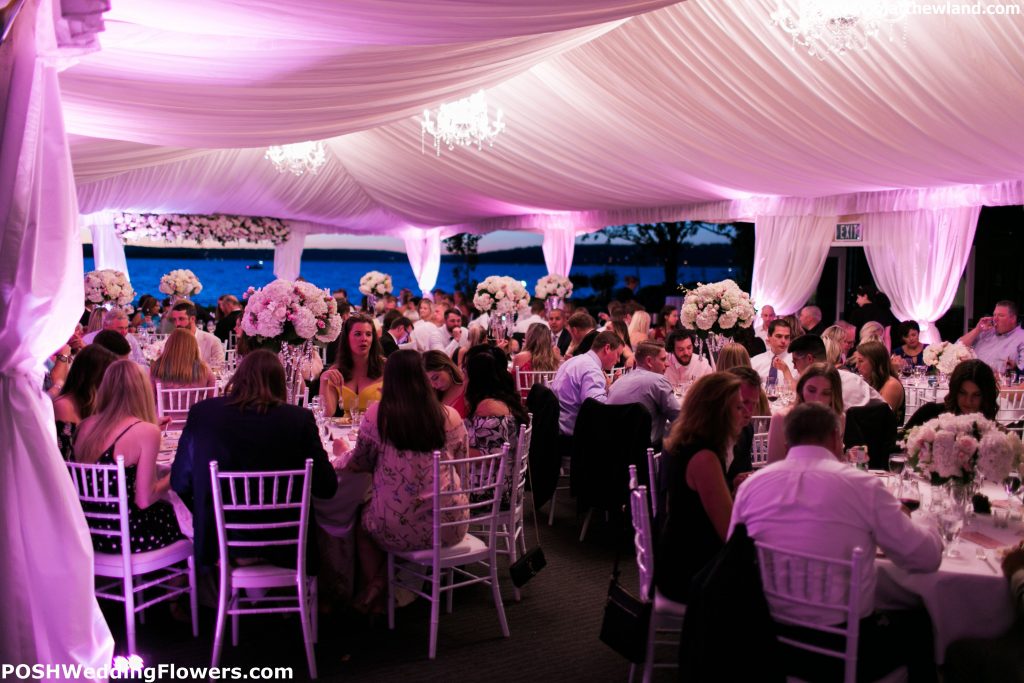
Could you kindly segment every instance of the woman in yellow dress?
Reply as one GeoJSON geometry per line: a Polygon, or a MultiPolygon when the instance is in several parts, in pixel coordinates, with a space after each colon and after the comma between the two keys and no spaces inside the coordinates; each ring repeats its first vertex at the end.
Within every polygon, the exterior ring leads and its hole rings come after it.
{"type": "Polygon", "coordinates": [[[340,416],[343,409],[347,415],[354,409],[364,412],[370,402],[380,401],[383,371],[385,360],[373,321],[366,316],[354,315],[345,320],[338,342],[339,346],[334,364],[320,376],[320,399],[327,416],[340,416]]]}

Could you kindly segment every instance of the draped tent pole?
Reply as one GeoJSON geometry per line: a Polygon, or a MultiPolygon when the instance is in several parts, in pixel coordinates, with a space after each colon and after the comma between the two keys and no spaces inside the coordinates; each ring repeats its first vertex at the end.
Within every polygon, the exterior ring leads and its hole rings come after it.
{"type": "Polygon", "coordinates": [[[57,448],[52,403],[42,390],[45,359],[67,341],[81,312],[84,296],[77,201],[64,125],[55,63],[63,57],[56,43],[52,0],[28,0],[9,38],[0,48],[0,92],[8,92],[1,100],[0,155],[0,435],[0,609],[0,662],[78,665],[97,668],[110,665],[114,643],[94,594],[93,547],[81,506],[57,448]]]}
{"type": "Polygon", "coordinates": [[[403,237],[411,267],[423,296],[429,297],[437,282],[440,269],[441,249],[441,228],[433,228],[424,230],[420,229],[409,229],[404,233],[403,237]]]}
{"type": "Polygon", "coordinates": [[[116,234],[113,217],[113,212],[98,212],[98,213],[80,216],[80,223],[89,229],[92,238],[94,265],[96,270],[111,269],[123,272],[130,281],[130,275],[127,264],[124,243],[116,234]]]}
{"type": "Polygon", "coordinates": [[[542,249],[548,273],[568,277],[573,261],[576,232],[567,216],[565,226],[550,226],[544,228],[542,249]]]}
{"type": "Polygon", "coordinates": [[[304,249],[307,228],[303,225],[294,223],[289,223],[290,235],[288,241],[275,246],[274,259],[274,275],[280,279],[294,281],[299,277],[301,270],[301,259],[304,249]]]}
{"type": "Polygon", "coordinates": [[[806,302],[818,283],[832,239],[837,216],[758,216],[755,221],[755,244],[751,291],[751,298],[757,307],[772,305],[777,315],[789,315],[797,312],[806,302]]]}

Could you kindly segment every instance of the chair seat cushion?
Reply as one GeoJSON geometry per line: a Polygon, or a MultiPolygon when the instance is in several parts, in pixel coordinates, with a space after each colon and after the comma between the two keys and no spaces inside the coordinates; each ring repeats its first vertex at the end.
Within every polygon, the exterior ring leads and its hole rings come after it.
{"type": "MultiPolygon", "coordinates": [[[[132,573],[136,575],[156,570],[187,559],[193,555],[193,546],[190,540],[182,539],[162,548],[150,551],[131,554],[132,573]]],[[[95,552],[94,557],[94,565],[97,575],[109,577],[123,577],[123,562],[121,553],[103,553],[95,552]]]]}
{"type": "MultiPolygon", "coordinates": [[[[464,556],[483,555],[488,552],[487,544],[482,540],[468,533],[458,544],[441,550],[441,560],[443,565],[447,560],[458,559],[465,559],[464,556]]],[[[397,557],[421,564],[429,565],[432,561],[432,549],[419,550],[391,553],[397,557]]]]}
{"type": "Polygon", "coordinates": [[[295,586],[297,574],[295,568],[287,568],[265,563],[261,563],[231,568],[231,582],[234,588],[255,587],[295,586]]]}

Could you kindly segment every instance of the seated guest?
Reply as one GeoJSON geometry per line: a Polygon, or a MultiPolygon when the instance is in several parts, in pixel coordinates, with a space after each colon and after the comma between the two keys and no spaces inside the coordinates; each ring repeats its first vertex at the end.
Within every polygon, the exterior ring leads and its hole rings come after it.
{"type": "Polygon", "coordinates": [[[634,366],[635,360],[630,340],[627,324],[621,320],[613,320],[608,323],[610,330],[616,333],[623,342],[620,352],[620,358],[616,363],[615,367],[623,367],[630,368],[634,366]]]}
{"type": "Polygon", "coordinates": [[[944,413],[951,413],[955,415],[980,413],[989,420],[993,420],[998,410],[999,387],[991,367],[979,359],[970,359],[959,363],[950,376],[949,389],[943,401],[926,403],[918,408],[904,426],[907,430],[925,423],[944,413]]]}
{"type": "Polygon", "coordinates": [[[658,315],[658,321],[657,326],[651,328],[650,333],[651,340],[658,341],[664,341],[666,344],[666,348],[671,354],[671,349],[666,342],[668,338],[675,330],[680,329],[679,320],[679,308],[667,305],[662,308],[658,315]]]}
{"type": "Polygon", "coordinates": [[[119,358],[103,347],[94,344],[85,347],[75,358],[68,372],[65,383],[53,402],[53,407],[58,444],[61,453],[65,460],[70,459],[75,431],[82,420],[93,414],[98,390],[104,375],[109,366],[119,358]]]}
{"type": "MultiPolygon", "coordinates": [[[[844,407],[840,372],[826,363],[814,363],[804,369],[797,384],[795,405],[806,403],[819,403],[827,406],[841,418],[841,426],[843,423],[844,407]]],[[[784,460],[787,450],[784,434],[785,415],[776,413],[770,421],[768,435],[768,462],[784,460]]]]}
{"type": "Polygon", "coordinates": [[[750,415],[745,421],[742,430],[726,460],[726,478],[730,488],[733,492],[752,470],[752,452],[755,430],[753,422],[753,416],[767,416],[771,414],[769,401],[762,387],[760,377],[750,366],[737,366],[726,370],[741,380],[740,396],[746,412],[750,415]]]}
{"type": "Polygon", "coordinates": [[[405,345],[409,343],[413,328],[413,323],[407,318],[399,314],[391,315],[398,311],[389,311],[385,316],[385,330],[381,337],[381,342],[382,352],[385,357],[389,357],[394,352],[405,345]]]}
{"type": "Polygon", "coordinates": [[[198,344],[194,336],[184,330],[176,329],[168,336],[161,354],[150,367],[150,375],[155,392],[157,382],[161,383],[163,388],[187,388],[215,386],[216,380],[213,373],[200,357],[198,344]]]}
{"type": "Polygon", "coordinates": [[[798,318],[799,323],[803,329],[803,334],[810,334],[816,336],[820,336],[827,327],[823,322],[823,317],[821,309],[817,306],[809,305],[804,307],[799,311],[798,318]]]}
{"type": "Polygon", "coordinates": [[[552,333],[548,326],[539,323],[535,323],[528,328],[524,342],[524,349],[513,357],[513,366],[525,372],[530,371],[556,371],[561,362],[561,355],[552,343],[552,333]]]}
{"type": "Polygon", "coordinates": [[[714,373],[699,379],[688,391],[678,419],[674,422],[666,442],[657,484],[658,515],[655,521],[655,555],[658,559],[655,568],[655,582],[659,591],[671,600],[686,603],[691,579],[723,548],[732,507],[732,499],[725,477],[727,455],[750,417],[740,395],[741,379],[729,373],[714,373]]]}
{"type": "MultiPolygon", "coordinates": [[[[432,524],[433,452],[440,450],[445,460],[458,460],[467,457],[467,433],[462,419],[452,408],[443,406],[430,389],[421,356],[412,350],[400,350],[392,355],[385,368],[384,387],[380,402],[371,406],[362,420],[358,441],[346,460],[345,470],[373,473],[372,498],[363,508],[361,524],[357,531],[358,558],[364,587],[355,600],[356,607],[364,612],[382,609],[387,594],[385,552],[429,549],[433,542],[432,524]]],[[[457,544],[466,534],[468,523],[442,527],[442,544],[447,547],[457,544]]],[[[444,467],[441,491],[460,487],[459,480],[448,480],[451,470],[444,467]]],[[[468,519],[468,510],[448,513],[444,524],[468,519]]],[[[339,439],[334,450],[342,454],[347,451],[347,443],[339,439]]]]}
{"type": "Polygon", "coordinates": [[[133,361],[144,364],[146,361],[140,345],[135,336],[129,332],[130,324],[128,313],[119,308],[113,308],[104,312],[102,318],[102,328],[85,335],[82,340],[85,345],[94,343],[97,335],[104,331],[112,331],[118,334],[126,341],[129,348],[125,354],[119,353],[115,351],[116,355],[127,355],[133,361]]]}
{"type": "MultiPolygon", "coordinates": [[[[804,335],[792,341],[790,349],[793,365],[799,375],[803,373],[811,364],[827,362],[828,359],[823,338],[811,335],[804,335]]],[[[882,401],[882,396],[859,375],[840,369],[839,376],[842,387],[842,404],[848,409],[852,407],[863,406],[873,401],[882,401]]]]}
{"type": "Polygon", "coordinates": [[[752,358],[751,365],[759,374],[766,384],[787,382],[791,384],[797,375],[788,350],[792,336],[792,325],[786,318],[777,318],[768,324],[767,339],[768,350],[752,358]]]}
{"type": "Polygon", "coordinates": [[[646,311],[638,310],[633,313],[628,326],[629,342],[630,347],[635,350],[641,341],[646,341],[649,337],[651,317],[646,311]]]}
{"type": "Polygon", "coordinates": [[[830,338],[823,335],[822,340],[824,344],[826,356],[826,362],[837,369],[842,367],[844,363],[842,355],[842,346],[830,338]]]}
{"type": "Polygon", "coordinates": [[[565,356],[573,339],[566,327],[566,312],[562,309],[553,309],[547,312],[547,320],[552,336],[553,341],[561,356],[565,356]]]}
{"type": "MultiPolygon", "coordinates": [[[[303,469],[306,458],[313,460],[311,492],[317,498],[330,498],[337,490],[337,479],[322,445],[312,411],[286,403],[286,379],[284,369],[276,354],[266,349],[257,349],[244,356],[227,386],[225,396],[204,400],[193,405],[181,435],[171,473],[170,485],[194,514],[195,559],[199,567],[210,567],[216,564],[219,556],[210,480],[210,462],[216,460],[223,472],[303,469]]],[[[295,548],[265,546],[253,548],[250,553],[238,548],[231,552],[241,556],[255,556],[281,566],[295,566],[295,548]]],[[[315,575],[317,551],[314,533],[308,535],[307,562],[315,575]]]]}
{"type": "Polygon", "coordinates": [[[1006,554],[1002,562],[1003,573],[1008,580],[1017,618],[1016,624],[1006,633],[998,638],[984,639],[967,639],[954,642],[947,648],[943,671],[943,683],[1024,683],[1024,543],[1020,543],[1006,554]]]}
{"type": "Polygon", "coordinates": [[[130,328],[135,330],[146,329],[154,330],[159,323],[160,305],[158,300],[150,294],[143,294],[140,298],[137,307],[130,320],[130,328]]]}
{"type": "Polygon", "coordinates": [[[679,414],[680,404],[673,391],[672,386],[664,376],[667,360],[667,354],[661,342],[642,341],[635,352],[636,364],[632,371],[625,374],[612,384],[608,392],[607,403],[611,405],[619,405],[631,403],[640,403],[652,416],[651,442],[656,450],[660,450],[666,423],[675,420],[679,414]]]}
{"type": "Polygon", "coordinates": [[[766,303],[760,310],[758,318],[754,325],[757,327],[756,336],[764,341],[767,341],[768,331],[768,327],[772,321],[778,318],[772,305],[766,303]]]}
{"type": "MultiPolygon", "coordinates": [[[[478,346],[488,344],[486,327],[478,325],[471,325],[466,331],[467,344],[456,349],[452,356],[453,360],[458,367],[464,368],[467,356],[469,350],[478,346]]],[[[503,340],[501,343],[507,346],[507,341],[503,340]]]]}
{"type": "Polygon", "coordinates": [[[463,373],[447,355],[440,351],[429,351],[423,354],[423,361],[429,382],[440,402],[445,406],[453,408],[463,419],[469,415],[465,394],[466,388],[463,373]]]}
{"type": "MultiPolygon", "coordinates": [[[[865,574],[857,578],[860,585],[860,636],[858,654],[858,680],[874,680],[902,664],[908,665],[910,681],[936,680],[930,622],[924,610],[879,612],[875,608],[876,575],[874,562],[877,545],[896,566],[908,572],[935,572],[940,566],[943,546],[934,524],[915,524],[878,477],[840,462],[843,452],[841,420],[833,409],[812,402],[795,407],[786,418],[785,439],[790,447],[786,458],[764,468],[738,488],[729,529],[743,523],[753,541],[793,551],[848,561],[854,548],[862,548],[866,562],[865,574]]],[[[846,617],[834,611],[774,602],[770,595],[767,599],[773,615],[824,625],[841,625],[846,617]]]]}
{"type": "Polygon", "coordinates": [[[463,326],[463,317],[461,311],[457,308],[448,308],[444,310],[443,323],[438,327],[446,344],[444,351],[448,356],[453,356],[457,349],[468,346],[468,335],[463,326]]]}
{"type": "Polygon", "coordinates": [[[895,368],[900,369],[906,365],[912,366],[924,365],[923,358],[924,345],[919,339],[920,327],[916,321],[911,320],[900,323],[897,327],[896,337],[900,340],[900,346],[893,349],[892,361],[895,368]]]}
{"type": "Polygon", "coordinates": [[[870,342],[877,342],[885,345],[885,329],[882,324],[876,321],[868,321],[861,327],[859,339],[861,345],[870,342]]]}
{"type": "Polygon", "coordinates": [[[1024,371],[1024,331],[1019,327],[1017,306],[1013,301],[1003,300],[996,303],[992,317],[981,317],[976,327],[960,338],[960,343],[973,348],[978,358],[999,372],[1009,370],[1024,371]]]}
{"type": "Polygon", "coordinates": [[[880,342],[867,342],[858,346],[854,354],[857,369],[862,378],[873,388],[877,391],[898,417],[898,421],[902,423],[902,419],[904,399],[904,389],[897,376],[893,373],[888,352],[880,342]]]}
{"type": "Polygon", "coordinates": [[[751,359],[745,347],[737,343],[730,342],[725,344],[719,352],[716,363],[716,367],[718,371],[726,371],[736,367],[747,367],[752,369],[751,363],[751,359]]]}
{"type": "Polygon", "coordinates": [[[526,333],[532,324],[541,324],[547,327],[547,323],[545,315],[545,305],[544,300],[535,298],[530,302],[530,311],[528,315],[520,314],[513,329],[513,333],[522,335],[526,333]]]}
{"type": "Polygon", "coordinates": [[[381,385],[385,360],[373,321],[362,315],[353,315],[346,320],[339,335],[337,356],[333,365],[320,376],[320,397],[326,416],[341,416],[342,411],[350,412],[354,409],[365,411],[370,402],[379,400],[381,393],[381,385]]]}
{"type": "Polygon", "coordinates": [[[670,384],[674,386],[689,383],[712,372],[710,365],[701,355],[694,355],[694,332],[684,329],[677,329],[670,333],[665,342],[665,348],[668,355],[668,360],[665,375],[670,384]]]}
{"type": "MultiPolygon", "coordinates": [[[[144,369],[133,361],[121,360],[109,365],[96,397],[96,412],[82,422],[75,436],[73,460],[83,463],[113,465],[118,454],[124,456],[126,492],[129,504],[128,510],[131,552],[136,553],[150,551],[167,546],[182,538],[172,505],[160,499],[169,488],[169,475],[158,476],[156,461],[161,438],[151,386],[144,369]]],[[[99,553],[121,553],[120,536],[93,536],[93,545],[99,553]]],[[[90,519],[91,527],[103,529],[117,529],[115,521],[90,519]]]]}
{"type": "Polygon", "coordinates": [[[237,322],[242,316],[244,309],[235,295],[227,294],[219,297],[218,308],[219,315],[213,334],[224,343],[228,342],[230,335],[234,330],[237,322]]]}
{"type": "Polygon", "coordinates": [[[595,320],[584,310],[579,310],[568,318],[566,325],[572,340],[567,355],[578,356],[583,355],[590,351],[593,343],[598,334],[595,320]]]}
{"type": "Polygon", "coordinates": [[[112,353],[119,359],[130,359],[131,351],[131,347],[128,341],[118,332],[111,330],[100,330],[93,338],[91,345],[95,345],[103,347],[112,353]]]}
{"type": "Polygon", "coordinates": [[[424,298],[419,302],[419,319],[414,322],[413,329],[410,339],[414,349],[421,352],[432,350],[444,351],[446,345],[443,334],[438,326],[434,321],[435,306],[431,300],[424,298]]]}
{"type": "Polygon", "coordinates": [[[846,365],[849,360],[856,341],[856,327],[845,321],[837,321],[835,324],[825,329],[821,336],[824,339],[830,339],[834,341],[839,348],[841,359],[837,362],[837,366],[846,365]]]}
{"type": "Polygon", "coordinates": [[[200,348],[200,355],[203,361],[212,368],[218,368],[224,363],[225,355],[223,344],[215,335],[197,328],[196,318],[197,314],[196,306],[188,301],[183,301],[174,305],[168,317],[174,328],[186,330],[195,336],[200,348]]]}
{"type": "Polygon", "coordinates": [[[561,365],[549,386],[558,399],[561,408],[559,420],[560,433],[564,436],[571,437],[574,431],[576,419],[580,408],[587,398],[593,398],[602,403],[607,402],[608,382],[606,373],[612,369],[619,356],[623,341],[613,332],[602,332],[594,336],[592,348],[584,354],[574,356],[561,365]]]}

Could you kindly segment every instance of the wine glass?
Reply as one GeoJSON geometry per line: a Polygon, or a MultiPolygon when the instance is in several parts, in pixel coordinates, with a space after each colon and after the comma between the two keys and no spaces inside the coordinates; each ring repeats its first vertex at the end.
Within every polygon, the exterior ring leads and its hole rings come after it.
{"type": "Polygon", "coordinates": [[[889,461],[889,470],[892,475],[902,475],[906,469],[907,461],[907,457],[905,453],[901,452],[890,454],[889,461]]]}
{"type": "Polygon", "coordinates": [[[918,481],[912,479],[908,479],[901,482],[899,489],[899,497],[900,503],[912,512],[916,511],[921,506],[921,494],[918,481]]]}
{"type": "Polygon", "coordinates": [[[1011,470],[1003,481],[1004,489],[1007,495],[1008,508],[1012,510],[1014,498],[1021,489],[1021,477],[1019,472],[1015,470],[1011,470]]]}
{"type": "Polygon", "coordinates": [[[765,392],[768,399],[771,403],[775,403],[780,397],[779,389],[777,381],[773,381],[769,380],[765,386],[765,392]]]}

